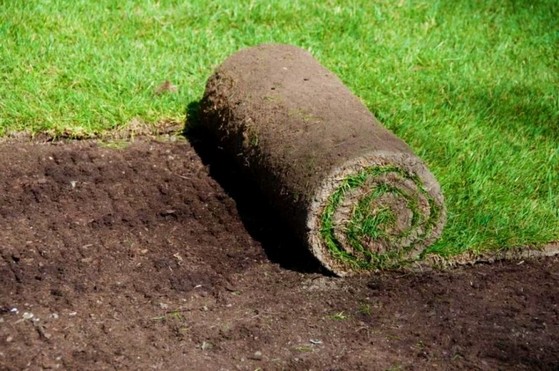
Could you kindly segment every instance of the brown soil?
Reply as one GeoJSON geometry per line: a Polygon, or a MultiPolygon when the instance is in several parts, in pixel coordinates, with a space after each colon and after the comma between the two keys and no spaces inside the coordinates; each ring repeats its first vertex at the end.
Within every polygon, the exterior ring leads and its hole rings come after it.
{"type": "Polygon", "coordinates": [[[110,149],[86,141],[60,144],[3,143],[0,150],[0,369],[198,369],[202,370],[309,369],[319,370],[424,369],[559,369],[559,258],[461,268],[446,272],[405,273],[401,272],[381,273],[369,278],[333,278],[322,273],[315,262],[288,235],[258,195],[239,181],[227,163],[201,152],[204,163],[189,143],[135,142],[126,148],[110,149]]]}

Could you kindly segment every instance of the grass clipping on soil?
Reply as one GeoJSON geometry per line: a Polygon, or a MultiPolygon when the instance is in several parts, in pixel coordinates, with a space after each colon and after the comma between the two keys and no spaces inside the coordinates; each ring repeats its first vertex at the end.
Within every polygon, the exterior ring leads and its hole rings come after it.
{"type": "Polygon", "coordinates": [[[201,105],[201,122],[216,138],[219,143],[255,181],[274,207],[326,268],[341,276],[357,274],[381,268],[400,266],[414,259],[440,236],[447,216],[439,184],[423,163],[404,142],[382,126],[361,102],[344,85],[334,74],[322,66],[306,51],[289,45],[262,45],[239,51],[227,59],[209,79],[201,105]]]}

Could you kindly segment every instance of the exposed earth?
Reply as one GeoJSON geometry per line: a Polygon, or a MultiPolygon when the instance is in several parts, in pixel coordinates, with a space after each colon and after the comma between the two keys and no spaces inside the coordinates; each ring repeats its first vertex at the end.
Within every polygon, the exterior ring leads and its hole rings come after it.
{"type": "Polygon", "coordinates": [[[559,258],[476,265],[447,271],[385,272],[368,277],[340,279],[329,275],[297,244],[250,185],[245,184],[225,160],[183,140],[162,142],[145,139],[111,148],[88,141],[48,144],[9,141],[0,145],[0,369],[124,369],[255,370],[514,369],[559,369],[559,258]]]}

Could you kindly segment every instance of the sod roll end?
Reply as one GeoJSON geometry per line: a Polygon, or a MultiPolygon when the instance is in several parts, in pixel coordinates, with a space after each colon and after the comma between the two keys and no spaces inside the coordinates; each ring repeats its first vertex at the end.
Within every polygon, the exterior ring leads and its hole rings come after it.
{"type": "Polygon", "coordinates": [[[218,142],[256,182],[275,209],[326,268],[341,276],[353,275],[401,265],[413,259],[441,235],[446,216],[440,185],[424,164],[403,141],[382,126],[357,97],[352,94],[334,74],[322,66],[307,51],[288,45],[262,45],[239,51],[227,59],[209,79],[201,106],[201,121],[215,136],[218,142]]]}

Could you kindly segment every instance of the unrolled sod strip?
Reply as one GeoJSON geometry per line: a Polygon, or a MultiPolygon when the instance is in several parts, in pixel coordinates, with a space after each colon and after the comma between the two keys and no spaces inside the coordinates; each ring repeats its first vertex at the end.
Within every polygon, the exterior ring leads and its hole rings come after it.
{"type": "Polygon", "coordinates": [[[239,51],[227,59],[209,79],[201,105],[201,123],[214,134],[218,142],[256,182],[277,212],[287,221],[292,233],[296,233],[326,268],[341,276],[358,274],[382,268],[398,266],[413,259],[440,236],[446,217],[442,195],[439,184],[423,163],[404,142],[382,126],[357,97],[352,94],[334,74],[322,66],[307,51],[288,45],[262,45],[239,51]]]}

